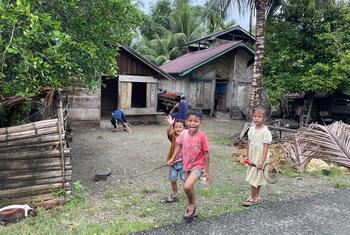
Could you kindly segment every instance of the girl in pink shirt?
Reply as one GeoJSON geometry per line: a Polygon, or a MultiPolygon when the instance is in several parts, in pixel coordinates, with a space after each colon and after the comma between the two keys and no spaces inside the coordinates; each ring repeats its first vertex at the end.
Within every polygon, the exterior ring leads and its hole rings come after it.
{"type": "Polygon", "coordinates": [[[179,136],[176,140],[175,150],[171,159],[167,163],[168,165],[172,165],[176,157],[181,151],[183,158],[183,168],[185,175],[184,190],[188,198],[188,204],[184,216],[185,219],[189,219],[194,217],[196,211],[194,190],[194,186],[197,180],[203,175],[207,181],[213,180],[209,174],[209,162],[210,162],[208,141],[207,137],[205,133],[199,130],[199,127],[201,123],[201,114],[198,112],[189,110],[187,113],[185,122],[188,129],[181,132],[179,136]]]}

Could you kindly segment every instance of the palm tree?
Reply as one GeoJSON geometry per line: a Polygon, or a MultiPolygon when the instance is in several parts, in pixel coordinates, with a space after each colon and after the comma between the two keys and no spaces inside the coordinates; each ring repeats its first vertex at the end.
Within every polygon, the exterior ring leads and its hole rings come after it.
{"type": "Polygon", "coordinates": [[[200,37],[206,31],[201,23],[199,18],[195,17],[194,10],[190,5],[188,0],[177,0],[174,5],[175,5],[175,8],[171,16],[174,24],[173,27],[173,32],[176,33],[181,33],[185,35],[186,37],[185,42],[187,43],[200,37]]]}
{"type": "Polygon", "coordinates": [[[257,106],[261,104],[262,100],[262,67],[264,55],[265,37],[265,20],[268,14],[273,14],[280,6],[284,5],[282,0],[211,0],[209,2],[210,7],[225,6],[233,6],[233,4],[237,4],[241,13],[245,9],[255,9],[256,13],[256,38],[255,47],[256,51],[255,55],[251,94],[250,99],[249,106],[250,110],[257,106]]]}
{"type": "Polygon", "coordinates": [[[147,40],[146,38],[142,38],[139,43],[135,47],[137,52],[141,54],[146,58],[156,64],[161,65],[183,54],[185,52],[181,46],[185,44],[186,36],[181,33],[176,33],[174,34],[168,30],[164,29],[162,31],[162,38],[158,34],[153,40],[147,40]]]}

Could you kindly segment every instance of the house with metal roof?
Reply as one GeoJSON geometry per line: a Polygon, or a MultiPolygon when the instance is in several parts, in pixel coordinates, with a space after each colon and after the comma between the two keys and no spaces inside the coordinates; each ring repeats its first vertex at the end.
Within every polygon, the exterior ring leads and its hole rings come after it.
{"type": "Polygon", "coordinates": [[[150,62],[141,55],[126,45],[121,45],[116,63],[118,67],[118,77],[103,76],[100,81],[101,87],[95,92],[90,92],[80,89],[79,95],[70,95],[70,106],[69,110],[71,119],[74,120],[95,121],[100,122],[101,127],[111,126],[110,121],[112,111],[118,108],[124,111],[128,121],[143,122],[156,122],[159,114],[157,111],[157,95],[158,85],[161,80],[175,80],[172,76],[165,72],[157,66],[150,62]]]}
{"type": "Polygon", "coordinates": [[[211,46],[207,48],[191,52],[175,59],[159,67],[174,77],[176,80],[164,80],[160,81],[160,87],[164,90],[177,93],[182,91],[193,108],[198,109],[213,115],[215,111],[220,111],[229,112],[233,118],[243,118],[239,107],[245,100],[250,91],[253,71],[254,51],[243,41],[239,41],[221,40],[220,44],[211,46]]]}
{"type": "Polygon", "coordinates": [[[189,52],[205,49],[209,48],[210,47],[222,44],[229,41],[241,41],[250,46],[254,45],[256,38],[248,32],[238,25],[234,25],[228,29],[210,34],[197,39],[190,42],[187,45],[189,52]]]}

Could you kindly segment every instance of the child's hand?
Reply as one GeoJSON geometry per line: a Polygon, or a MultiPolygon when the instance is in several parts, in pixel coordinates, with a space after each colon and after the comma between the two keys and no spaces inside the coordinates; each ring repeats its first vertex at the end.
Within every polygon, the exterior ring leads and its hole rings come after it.
{"type": "Polygon", "coordinates": [[[174,123],[175,121],[176,120],[172,118],[170,114],[167,118],[167,121],[170,126],[172,126],[174,123]]]}
{"type": "Polygon", "coordinates": [[[259,162],[258,166],[256,167],[260,170],[263,170],[264,166],[264,162],[259,162]]]}
{"type": "Polygon", "coordinates": [[[209,173],[205,171],[203,174],[203,176],[206,180],[208,183],[212,182],[213,178],[209,175],[209,173]]]}
{"type": "Polygon", "coordinates": [[[171,159],[167,161],[167,165],[170,166],[174,165],[173,164],[173,159],[171,159]]]}

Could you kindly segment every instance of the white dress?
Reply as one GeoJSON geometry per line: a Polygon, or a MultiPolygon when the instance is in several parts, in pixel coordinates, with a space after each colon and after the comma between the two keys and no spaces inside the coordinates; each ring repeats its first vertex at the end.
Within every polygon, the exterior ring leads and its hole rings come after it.
{"type": "MultiPolygon", "coordinates": [[[[249,129],[248,133],[249,145],[249,160],[257,166],[262,158],[263,146],[263,144],[271,144],[272,140],[272,136],[271,133],[265,125],[263,128],[257,130],[255,126],[254,126],[249,129]]],[[[246,177],[246,181],[251,185],[255,187],[262,185],[266,185],[266,181],[261,170],[257,171],[257,167],[248,166],[246,177]]],[[[269,161],[269,150],[266,157],[265,162],[266,163],[270,162],[269,161]]]]}

